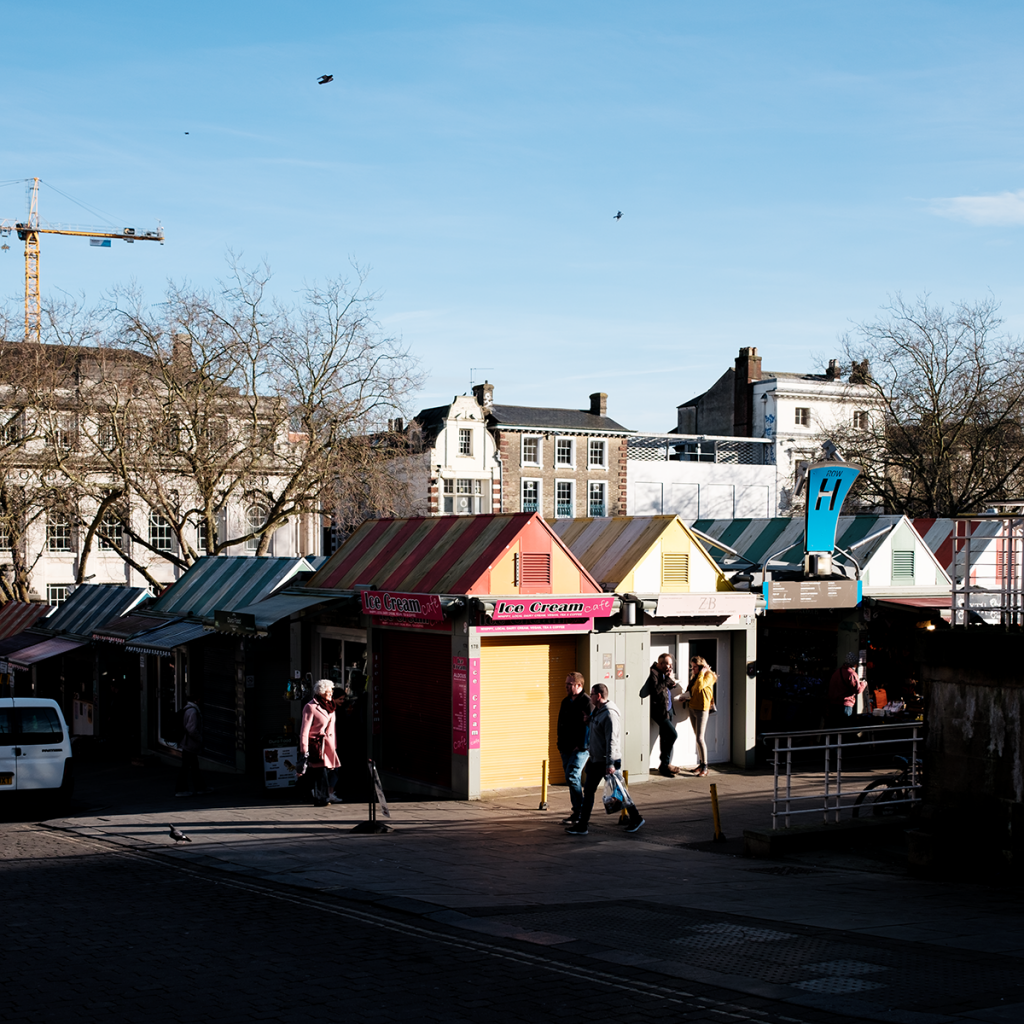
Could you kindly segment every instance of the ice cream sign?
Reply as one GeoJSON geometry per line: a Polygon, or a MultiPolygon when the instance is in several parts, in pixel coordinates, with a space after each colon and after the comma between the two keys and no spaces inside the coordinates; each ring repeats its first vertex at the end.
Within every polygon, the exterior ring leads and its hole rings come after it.
{"type": "Polygon", "coordinates": [[[439,596],[431,594],[399,593],[376,591],[363,591],[361,595],[363,611],[367,614],[380,617],[442,621],[443,613],[439,596]]]}
{"type": "Polygon", "coordinates": [[[519,600],[513,599],[497,600],[490,618],[494,621],[583,619],[595,617],[608,617],[612,615],[615,602],[615,597],[580,597],[519,600]]]}

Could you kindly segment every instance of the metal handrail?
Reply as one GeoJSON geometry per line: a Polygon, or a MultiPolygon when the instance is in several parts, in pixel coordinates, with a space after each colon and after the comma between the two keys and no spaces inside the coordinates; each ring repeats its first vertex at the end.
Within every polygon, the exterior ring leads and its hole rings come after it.
{"type": "Polygon", "coordinates": [[[822,813],[824,823],[838,822],[841,811],[852,808],[852,803],[843,804],[844,793],[842,771],[843,737],[852,734],[862,735],[911,730],[910,734],[888,739],[871,739],[872,746],[910,743],[909,782],[904,788],[913,795],[907,798],[891,800],[892,804],[915,804],[920,802],[921,787],[917,778],[918,745],[921,740],[921,722],[908,722],[767,733],[762,737],[765,742],[773,741],[773,775],[772,828],[778,827],[778,817],[784,817],[784,827],[790,827],[790,816],[822,813]],[[792,794],[792,755],[815,750],[824,750],[824,775],[822,792],[796,796],[792,794]],[[784,758],[785,795],[780,797],[780,756],[784,758]],[[792,741],[804,737],[824,738],[824,742],[794,745],[792,741]],[[816,806],[806,808],[793,807],[799,801],[814,801],[816,806]],[[835,767],[834,773],[831,767],[834,753],[835,767]],[[834,790],[830,777],[835,774],[834,790]]]}

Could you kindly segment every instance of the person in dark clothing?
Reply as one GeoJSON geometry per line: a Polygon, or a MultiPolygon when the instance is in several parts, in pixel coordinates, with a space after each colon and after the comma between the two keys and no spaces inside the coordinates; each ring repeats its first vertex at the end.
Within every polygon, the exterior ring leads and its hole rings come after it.
{"type": "Polygon", "coordinates": [[[651,720],[658,725],[660,742],[660,766],[658,771],[662,776],[673,778],[680,774],[680,769],[670,763],[672,753],[677,737],[677,730],[673,721],[675,713],[671,691],[676,682],[672,674],[674,665],[671,655],[662,654],[651,668],[650,674],[640,693],[641,697],[651,696],[650,712],[651,720]]]}
{"type": "MultiPolygon", "coordinates": [[[[597,683],[592,686],[590,697],[592,708],[588,741],[589,759],[587,765],[583,799],[578,821],[564,830],[571,836],[584,836],[588,834],[588,828],[598,786],[606,776],[621,769],[622,747],[621,713],[618,707],[608,699],[608,687],[603,683],[597,683]]],[[[631,833],[640,829],[645,822],[634,804],[629,803],[627,809],[628,819],[623,831],[631,833]]]]}
{"type": "Polygon", "coordinates": [[[183,736],[180,745],[182,761],[175,796],[180,797],[198,795],[209,792],[199,767],[199,754],[204,747],[203,722],[201,710],[195,701],[189,700],[182,711],[183,736]]]}
{"type": "Polygon", "coordinates": [[[828,690],[829,708],[829,723],[833,728],[851,725],[849,719],[853,716],[858,696],[865,689],[866,683],[859,676],[854,666],[857,660],[857,655],[851,651],[843,662],[836,670],[831,677],[828,690]]]}
{"type": "Polygon", "coordinates": [[[583,796],[582,773],[589,755],[587,749],[587,724],[591,707],[589,698],[583,691],[585,680],[580,672],[572,672],[565,680],[567,695],[561,703],[557,723],[557,745],[562,761],[564,773],[570,791],[571,815],[562,822],[568,825],[577,823],[583,796]]]}

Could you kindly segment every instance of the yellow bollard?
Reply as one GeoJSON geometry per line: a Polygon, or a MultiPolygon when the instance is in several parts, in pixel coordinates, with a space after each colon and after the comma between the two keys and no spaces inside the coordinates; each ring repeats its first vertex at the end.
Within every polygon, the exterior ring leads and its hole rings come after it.
{"type": "Polygon", "coordinates": [[[714,824],[714,842],[725,842],[725,837],[721,829],[720,815],[717,792],[717,784],[711,783],[710,787],[714,824]]]}
{"type": "MultiPolygon", "coordinates": [[[[619,821],[621,825],[628,821],[628,813],[624,805],[620,813],[619,821]]],[[[628,769],[624,769],[622,774],[628,789],[628,769]]]]}
{"type": "Polygon", "coordinates": [[[541,800],[539,806],[539,810],[548,810],[548,805],[547,795],[548,791],[548,759],[543,759],[542,765],[541,800]]]}

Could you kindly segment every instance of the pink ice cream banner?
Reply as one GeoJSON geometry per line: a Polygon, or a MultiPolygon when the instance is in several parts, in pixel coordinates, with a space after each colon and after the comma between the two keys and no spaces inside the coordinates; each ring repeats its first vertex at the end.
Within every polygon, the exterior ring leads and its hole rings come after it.
{"type": "Polygon", "coordinates": [[[491,617],[492,621],[582,619],[597,617],[609,617],[612,613],[616,598],[612,596],[592,597],[576,596],[565,598],[517,598],[497,600],[491,617]]]}
{"type": "Polygon", "coordinates": [[[367,614],[380,617],[407,619],[422,619],[441,622],[444,618],[439,595],[433,594],[426,594],[374,591],[363,591],[361,595],[363,611],[367,614]]]}

